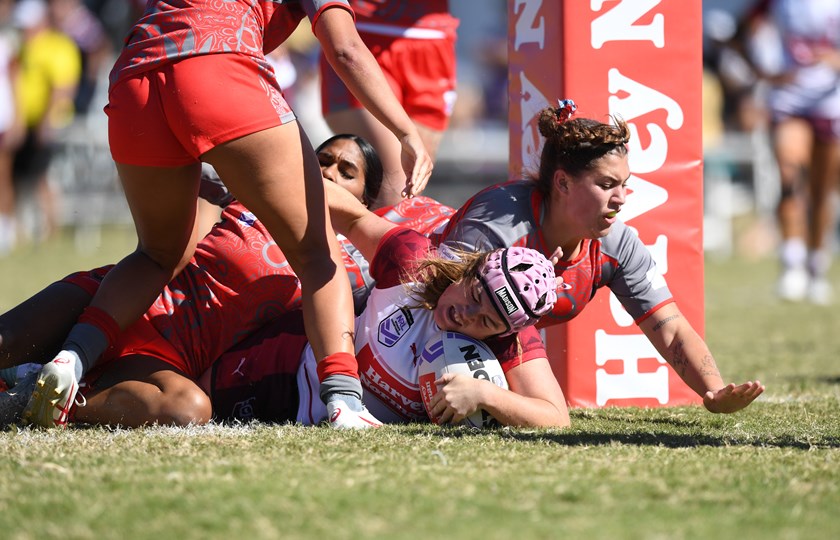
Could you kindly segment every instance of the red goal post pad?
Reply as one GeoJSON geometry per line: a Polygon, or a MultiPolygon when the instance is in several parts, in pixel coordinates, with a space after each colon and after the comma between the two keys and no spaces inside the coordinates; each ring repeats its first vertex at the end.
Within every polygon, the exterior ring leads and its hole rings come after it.
{"type": "MultiPolygon", "coordinates": [[[[524,170],[536,171],[541,145],[536,116],[542,108],[562,97],[576,100],[579,115],[608,121],[610,115],[623,117],[632,131],[629,153],[631,174],[629,195],[620,215],[651,251],[684,316],[702,336],[704,332],[702,221],[703,216],[701,115],[702,51],[701,0],[509,0],[509,80],[510,176],[520,178],[524,170]]],[[[611,293],[603,288],[582,314],[566,324],[549,328],[545,335],[551,364],[571,406],[581,407],[622,406],[662,406],[698,403],[702,400],[669,367],[611,293]]]]}

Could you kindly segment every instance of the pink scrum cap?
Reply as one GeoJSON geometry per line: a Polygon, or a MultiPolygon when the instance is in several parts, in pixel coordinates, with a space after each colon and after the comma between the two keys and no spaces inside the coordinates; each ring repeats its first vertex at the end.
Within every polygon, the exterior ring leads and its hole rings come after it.
{"type": "Polygon", "coordinates": [[[494,306],[507,326],[507,330],[500,335],[508,335],[536,323],[540,317],[551,311],[557,299],[556,292],[556,279],[553,265],[539,252],[529,248],[519,247],[511,247],[491,252],[479,273],[480,279],[494,306]]]}

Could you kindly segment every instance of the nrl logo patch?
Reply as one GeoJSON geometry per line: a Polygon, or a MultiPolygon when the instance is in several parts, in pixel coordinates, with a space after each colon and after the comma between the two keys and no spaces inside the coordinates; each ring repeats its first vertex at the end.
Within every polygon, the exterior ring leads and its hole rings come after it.
{"type": "Polygon", "coordinates": [[[404,335],[414,322],[413,317],[408,309],[401,308],[396,311],[380,322],[378,329],[378,334],[377,338],[378,342],[387,347],[392,347],[404,335]]]}

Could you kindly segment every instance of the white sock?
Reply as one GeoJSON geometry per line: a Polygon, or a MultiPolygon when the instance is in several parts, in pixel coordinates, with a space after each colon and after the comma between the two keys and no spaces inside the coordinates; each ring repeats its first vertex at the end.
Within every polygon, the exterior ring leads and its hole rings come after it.
{"type": "Polygon", "coordinates": [[[808,255],[808,265],[809,273],[814,277],[821,278],[826,276],[831,265],[831,256],[827,249],[812,250],[808,255]]]}
{"type": "Polygon", "coordinates": [[[799,238],[791,238],[783,242],[781,248],[780,256],[783,267],[787,269],[796,268],[805,268],[808,252],[804,241],[799,238]]]}

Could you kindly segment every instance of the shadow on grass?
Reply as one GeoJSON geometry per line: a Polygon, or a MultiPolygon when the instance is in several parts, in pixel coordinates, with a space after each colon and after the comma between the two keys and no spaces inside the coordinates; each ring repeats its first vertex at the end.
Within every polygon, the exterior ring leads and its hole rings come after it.
{"type": "Polygon", "coordinates": [[[793,385],[798,388],[810,388],[817,384],[832,385],[836,385],[840,384],[840,375],[824,375],[815,374],[811,375],[793,375],[782,377],[780,377],[780,381],[793,385]]]}
{"type": "MultiPolygon", "coordinates": [[[[549,442],[562,446],[607,446],[617,444],[640,446],[659,446],[669,448],[722,447],[742,447],[789,448],[807,450],[826,448],[840,448],[840,437],[832,436],[819,436],[811,438],[801,434],[745,434],[741,436],[730,433],[675,433],[662,430],[634,431],[630,429],[624,432],[611,431],[589,432],[574,430],[566,432],[521,430],[500,428],[496,429],[480,430],[461,427],[444,427],[437,432],[437,436],[452,438],[486,437],[493,436],[525,442],[549,442]]],[[[658,423],[668,423],[661,419],[658,423]]]]}
{"type": "Polygon", "coordinates": [[[617,444],[623,444],[641,446],[660,446],[670,448],[688,448],[705,446],[718,447],[749,447],[790,448],[806,450],[818,448],[840,448],[840,437],[820,437],[819,440],[809,441],[793,436],[783,436],[739,438],[728,435],[720,436],[708,434],[638,433],[592,433],[544,434],[511,432],[506,435],[516,440],[529,441],[549,441],[564,446],[599,446],[617,444]]]}

